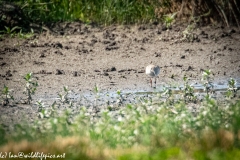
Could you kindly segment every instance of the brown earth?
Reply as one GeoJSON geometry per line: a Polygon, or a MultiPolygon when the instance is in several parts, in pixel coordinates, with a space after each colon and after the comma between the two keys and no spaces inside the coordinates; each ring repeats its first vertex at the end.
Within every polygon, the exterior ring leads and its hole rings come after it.
{"type": "Polygon", "coordinates": [[[29,40],[12,38],[3,38],[0,42],[0,65],[1,69],[0,74],[0,86],[7,85],[17,93],[21,93],[24,86],[22,84],[22,76],[29,72],[33,72],[37,78],[40,85],[38,89],[38,94],[42,93],[53,94],[62,90],[62,86],[69,86],[69,88],[78,92],[92,90],[96,83],[102,90],[133,89],[150,88],[147,82],[148,78],[145,74],[145,68],[151,61],[161,67],[161,74],[157,85],[159,86],[165,83],[173,83],[181,81],[185,73],[192,80],[201,80],[202,70],[211,69],[214,75],[215,79],[236,78],[240,78],[240,32],[235,28],[226,28],[219,26],[210,26],[199,28],[194,31],[194,39],[192,43],[182,39],[182,33],[186,26],[182,25],[173,26],[171,30],[167,31],[160,25],[122,26],[113,26],[104,28],[100,27],[95,27],[78,23],[64,23],[57,26],[53,29],[60,34],[57,35],[41,34],[29,40]]]}
{"type": "Polygon", "coordinates": [[[44,95],[55,96],[63,90],[63,86],[67,86],[77,94],[93,90],[96,83],[102,91],[115,91],[119,89],[134,91],[144,90],[151,91],[152,89],[148,82],[149,78],[145,75],[145,68],[151,61],[161,67],[161,72],[157,83],[157,87],[167,84],[181,84],[184,74],[189,77],[191,82],[200,81],[202,75],[202,71],[206,69],[211,69],[214,76],[214,80],[221,82],[225,81],[231,77],[236,79],[240,79],[240,31],[236,28],[226,28],[219,25],[215,25],[200,27],[192,32],[192,40],[184,39],[183,32],[187,26],[183,24],[173,25],[169,31],[160,24],[125,26],[98,27],[75,22],[76,23],[62,23],[58,24],[51,29],[55,33],[44,32],[40,34],[36,34],[33,38],[29,39],[9,38],[3,37],[0,42],[0,85],[3,89],[4,84],[14,91],[14,95],[17,99],[21,99],[24,86],[23,75],[30,72],[34,73],[40,85],[37,89],[34,99],[38,99],[44,97],[44,95]]]}

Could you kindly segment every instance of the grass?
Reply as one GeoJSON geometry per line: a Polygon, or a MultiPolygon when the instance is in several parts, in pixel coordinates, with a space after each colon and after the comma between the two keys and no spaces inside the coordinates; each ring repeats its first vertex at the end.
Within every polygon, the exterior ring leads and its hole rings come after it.
{"type": "MultiPolygon", "coordinates": [[[[130,24],[156,22],[163,21],[168,29],[171,26],[176,14],[183,16],[188,19],[199,19],[208,17],[213,18],[216,22],[220,20],[228,26],[233,20],[239,27],[239,17],[237,16],[239,13],[239,5],[236,0],[230,1],[231,0],[222,1],[218,0],[197,2],[193,5],[190,1],[184,2],[173,0],[165,0],[161,1],[157,0],[113,0],[115,1],[109,0],[63,0],[59,1],[39,0],[11,0],[9,1],[19,5],[26,17],[30,18],[31,21],[40,24],[44,23],[49,24],[60,21],[73,21],[80,20],[86,23],[95,23],[107,25],[114,24],[130,24]],[[194,14],[198,12],[200,14],[194,14]]],[[[2,18],[4,21],[4,16],[2,18]]]]}
{"type": "MultiPolygon", "coordinates": [[[[219,22],[223,23],[228,27],[232,25],[238,26],[240,29],[240,20],[238,15],[240,14],[239,3],[235,0],[231,0],[222,1],[218,0],[206,1],[200,1],[193,4],[190,0],[185,2],[173,0],[165,0],[161,1],[157,0],[90,0],[61,0],[56,1],[42,0],[10,0],[6,2],[2,0],[0,0],[0,5],[11,3],[12,2],[19,7],[12,7],[17,9],[10,14],[7,12],[1,15],[0,20],[5,25],[1,27],[0,33],[13,37],[17,36],[20,38],[28,39],[34,36],[34,30],[31,26],[37,27],[35,31],[42,31],[47,29],[48,32],[57,22],[65,22],[80,21],[86,24],[94,24],[107,26],[115,24],[125,25],[138,24],[154,24],[156,25],[160,23],[168,29],[171,29],[174,23],[178,20],[183,20],[183,22],[187,22],[188,26],[183,32],[183,39],[181,40],[192,42],[197,39],[193,32],[200,24],[216,24],[219,22]],[[16,17],[18,18],[12,21],[21,26],[15,26],[7,19],[13,19],[16,17]],[[17,19],[24,20],[19,23],[17,19]],[[22,15],[18,14],[19,11],[22,15]]],[[[1,34],[0,38],[3,37],[1,34]]]]}
{"type": "MultiPolygon", "coordinates": [[[[182,98],[169,102],[173,95],[169,94],[165,100],[161,100],[157,103],[153,103],[151,100],[146,98],[137,104],[129,104],[119,107],[114,112],[109,110],[107,106],[103,106],[99,113],[94,115],[90,115],[86,107],[81,106],[77,115],[70,111],[73,105],[77,105],[77,102],[71,102],[67,95],[65,96],[64,101],[60,100],[47,107],[40,101],[37,102],[40,108],[39,112],[42,116],[33,123],[20,123],[15,126],[13,131],[7,133],[1,125],[0,132],[1,137],[0,144],[0,152],[7,153],[17,154],[22,151],[27,157],[32,153],[44,153],[46,157],[51,155],[64,157],[66,159],[118,159],[122,160],[133,159],[198,159],[237,159],[240,154],[240,101],[233,96],[231,101],[228,97],[223,104],[212,98],[210,93],[206,93],[205,98],[201,101],[196,102],[188,101],[184,95],[191,96],[184,90],[182,98]],[[64,113],[58,109],[63,105],[69,105],[64,113]],[[196,112],[193,112],[193,106],[197,106],[196,112]]],[[[234,80],[230,78],[229,85],[230,89],[236,88],[234,80]]],[[[71,93],[68,88],[64,87],[64,94],[71,93]]],[[[185,83],[185,88],[189,88],[186,77],[184,77],[185,83]]],[[[100,92],[98,87],[95,86],[96,95],[100,92]]],[[[117,95],[121,96],[121,91],[117,91],[117,95]]],[[[166,97],[164,92],[162,98],[166,97]]]]}
{"type": "Polygon", "coordinates": [[[25,33],[24,34],[21,28],[21,27],[16,26],[12,28],[4,26],[5,30],[1,31],[0,30],[0,34],[3,33],[3,34],[8,36],[12,38],[13,37],[17,37],[23,39],[29,39],[33,37],[34,36],[34,32],[32,28],[31,31],[32,32],[25,33]],[[15,31],[18,30],[20,31],[15,31]]]}
{"type": "Polygon", "coordinates": [[[107,25],[115,23],[123,24],[140,23],[144,23],[152,21],[157,19],[155,12],[156,8],[163,5],[162,3],[156,0],[151,1],[147,1],[141,0],[142,1],[124,0],[119,0],[115,1],[109,0],[100,0],[80,1],[76,0],[68,1],[70,0],[55,1],[51,1],[41,0],[37,1],[29,0],[24,0],[16,1],[12,0],[16,3],[20,5],[26,15],[36,22],[43,22],[45,23],[50,22],[65,21],[80,20],[87,23],[93,22],[107,25]]]}

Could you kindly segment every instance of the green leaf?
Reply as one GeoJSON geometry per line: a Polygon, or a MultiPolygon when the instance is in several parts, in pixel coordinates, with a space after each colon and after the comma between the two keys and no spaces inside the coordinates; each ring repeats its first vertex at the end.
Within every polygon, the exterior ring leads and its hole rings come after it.
{"type": "Polygon", "coordinates": [[[14,27],[10,30],[11,34],[14,30],[18,29],[21,29],[21,27],[16,26],[14,27]]]}

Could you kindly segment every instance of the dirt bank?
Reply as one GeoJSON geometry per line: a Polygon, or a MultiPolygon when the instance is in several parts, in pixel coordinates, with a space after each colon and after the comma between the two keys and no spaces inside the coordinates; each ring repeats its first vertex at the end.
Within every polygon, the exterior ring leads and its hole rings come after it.
{"type": "Polygon", "coordinates": [[[33,72],[37,78],[40,85],[38,89],[38,94],[46,93],[51,94],[61,91],[63,86],[69,86],[69,88],[79,92],[93,89],[96,83],[102,90],[132,89],[150,88],[147,82],[148,79],[144,72],[145,68],[151,61],[161,67],[161,73],[157,85],[179,82],[185,73],[193,80],[200,80],[201,76],[202,70],[209,69],[213,71],[215,79],[231,78],[240,78],[240,32],[235,28],[226,28],[219,26],[208,26],[197,29],[194,33],[194,39],[192,43],[182,39],[182,33],[186,26],[182,25],[173,26],[171,30],[168,31],[160,25],[122,26],[113,26],[104,28],[81,24],[82,23],[62,23],[53,28],[56,32],[54,35],[43,33],[30,40],[11,38],[3,38],[0,42],[0,83],[2,87],[4,83],[14,90],[17,94],[21,93],[23,88],[21,76],[29,72],[33,72]]]}

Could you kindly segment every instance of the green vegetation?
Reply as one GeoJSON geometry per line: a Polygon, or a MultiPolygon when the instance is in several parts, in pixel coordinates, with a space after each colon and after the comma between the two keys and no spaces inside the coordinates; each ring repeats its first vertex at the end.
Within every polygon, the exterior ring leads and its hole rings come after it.
{"type": "Polygon", "coordinates": [[[170,28],[174,20],[177,13],[176,11],[175,13],[168,15],[164,15],[164,19],[163,20],[167,28],[170,28]]]}
{"type": "MultiPolygon", "coordinates": [[[[234,25],[240,27],[240,7],[239,9],[240,3],[235,0],[228,0],[224,1],[220,0],[214,0],[208,1],[206,0],[200,1],[159,0],[103,0],[56,0],[52,1],[46,0],[12,0],[6,1],[0,0],[0,20],[1,23],[0,28],[0,33],[14,37],[24,38],[27,39],[33,37],[34,31],[44,31],[42,30],[53,31],[51,28],[57,22],[81,21],[87,24],[94,24],[107,26],[114,24],[147,24],[151,23],[155,24],[162,23],[167,29],[171,29],[174,22],[179,21],[188,22],[188,25],[182,33],[182,40],[192,42],[196,39],[198,41],[197,37],[193,32],[201,23],[202,25],[213,23],[213,24],[222,23],[226,26],[234,25]]],[[[4,36],[0,35],[0,39],[4,36]]]]}
{"type": "Polygon", "coordinates": [[[228,81],[228,86],[227,97],[232,98],[236,97],[237,89],[236,85],[236,81],[232,78],[228,81]]]}
{"type": "Polygon", "coordinates": [[[12,28],[4,26],[5,28],[5,30],[4,31],[0,31],[0,33],[3,33],[9,35],[11,37],[12,37],[16,34],[15,30],[20,28],[17,26],[16,26],[12,28]]]}
{"type": "Polygon", "coordinates": [[[24,39],[28,39],[32,37],[33,37],[34,33],[33,29],[31,29],[31,32],[27,33],[23,33],[21,27],[16,26],[12,28],[4,26],[5,28],[5,30],[1,31],[0,32],[1,33],[2,33],[6,35],[12,37],[10,38],[15,37],[16,37],[24,39]]]}
{"type": "Polygon", "coordinates": [[[64,91],[63,93],[59,93],[58,95],[61,102],[64,103],[69,103],[67,104],[71,103],[69,99],[69,94],[72,92],[67,88],[69,87],[65,86],[63,87],[64,91]]]}
{"type": "MultiPolygon", "coordinates": [[[[39,24],[43,23],[47,24],[60,21],[73,21],[80,20],[87,23],[93,22],[95,23],[107,25],[114,24],[126,24],[145,23],[163,20],[167,27],[170,27],[177,12],[178,17],[183,17],[189,19],[208,19],[212,18],[216,21],[222,20],[228,27],[230,22],[235,22],[239,27],[239,17],[240,11],[239,6],[239,2],[235,0],[228,0],[224,1],[216,0],[209,1],[205,0],[199,2],[171,0],[150,0],[152,1],[144,0],[105,0],[66,0],[57,1],[41,0],[9,0],[19,6],[23,10],[24,16],[29,18],[32,21],[39,24]]],[[[0,18],[4,21],[4,16],[0,18]]]]}
{"type": "Polygon", "coordinates": [[[1,97],[3,106],[6,105],[8,105],[10,102],[10,100],[14,100],[14,98],[12,94],[12,91],[9,90],[9,86],[8,88],[5,84],[4,87],[2,91],[2,96],[1,97]]]}
{"type": "Polygon", "coordinates": [[[204,88],[205,92],[206,90],[207,96],[209,96],[209,93],[212,92],[213,88],[212,76],[211,73],[212,73],[211,70],[205,70],[204,72],[203,70],[202,79],[203,84],[204,88]]]}
{"type": "MultiPolygon", "coordinates": [[[[71,106],[79,104],[76,102],[72,102],[68,95],[71,91],[65,86],[64,91],[61,95],[59,101],[47,106],[41,101],[37,101],[38,110],[40,119],[32,123],[22,123],[15,125],[14,130],[7,133],[0,125],[0,136],[1,134],[0,149],[1,152],[10,152],[14,154],[21,152],[28,154],[32,152],[41,152],[64,156],[67,159],[118,159],[122,160],[131,159],[198,159],[238,159],[240,154],[240,101],[233,96],[222,103],[212,98],[206,89],[205,98],[197,102],[195,101],[196,97],[192,86],[188,84],[188,79],[184,76],[184,84],[182,92],[182,98],[172,100],[173,95],[170,89],[166,88],[163,92],[154,96],[159,98],[159,102],[153,102],[151,98],[145,97],[136,104],[130,104],[118,107],[117,110],[111,111],[108,106],[103,106],[99,113],[94,116],[89,114],[86,107],[82,106],[76,116],[71,110],[71,106]],[[65,112],[60,111],[58,108],[66,104],[69,105],[65,112]]],[[[32,80],[33,75],[29,73],[25,77],[29,92],[35,89],[37,82],[32,80]]],[[[229,79],[229,91],[233,93],[238,93],[235,80],[229,79]]],[[[204,84],[210,84],[210,70],[203,71],[204,84]]],[[[95,86],[94,91],[97,99],[100,92],[99,88],[95,86]]],[[[118,98],[122,100],[122,93],[118,89],[117,94],[118,98]]],[[[10,94],[6,90],[2,95],[10,94]]]]}
{"type": "Polygon", "coordinates": [[[194,87],[190,85],[189,84],[188,79],[185,75],[183,79],[184,80],[183,95],[185,103],[188,102],[192,102],[196,100],[196,96],[194,94],[194,87]]]}
{"type": "Polygon", "coordinates": [[[54,1],[38,0],[40,1],[26,0],[21,0],[19,1],[13,1],[19,5],[20,5],[27,17],[29,17],[36,22],[42,22],[46,23],[50,22],[65,21],[81,20],[87,23],[91,22],[95,22],[107,25],[114,23],[128,24],[133,23],[137,23],[141,22],[143,23],[152,21],[157,19],[155,12],[155,8],[164,5],[157,0],[149,1],[145,1],[119,0],[115,1],[109,0],[96,0],[84,1],[74,0],[70,1],[68,0],[54,1]]]}
{"type": "Polygon", "coordinates": [[[34,32],[32,28],[31,31],[32,32],[24,33],[22,32],[22,28],[17,34],[17,37],[20,38],[25,39],[29,39],[33,37],[34,36],[34,32]]]}
{"type": "Polygon", "coordinates": [[[32,95],[34,95],[38,86],[38,84],[36,80],[36,78],[35,80],[32,73],[28,73],[23,77],[25,81],[25,85],[24,92],[23,92],[27,97],[27,104],[30,104],[32,100],[32,95]]]}

